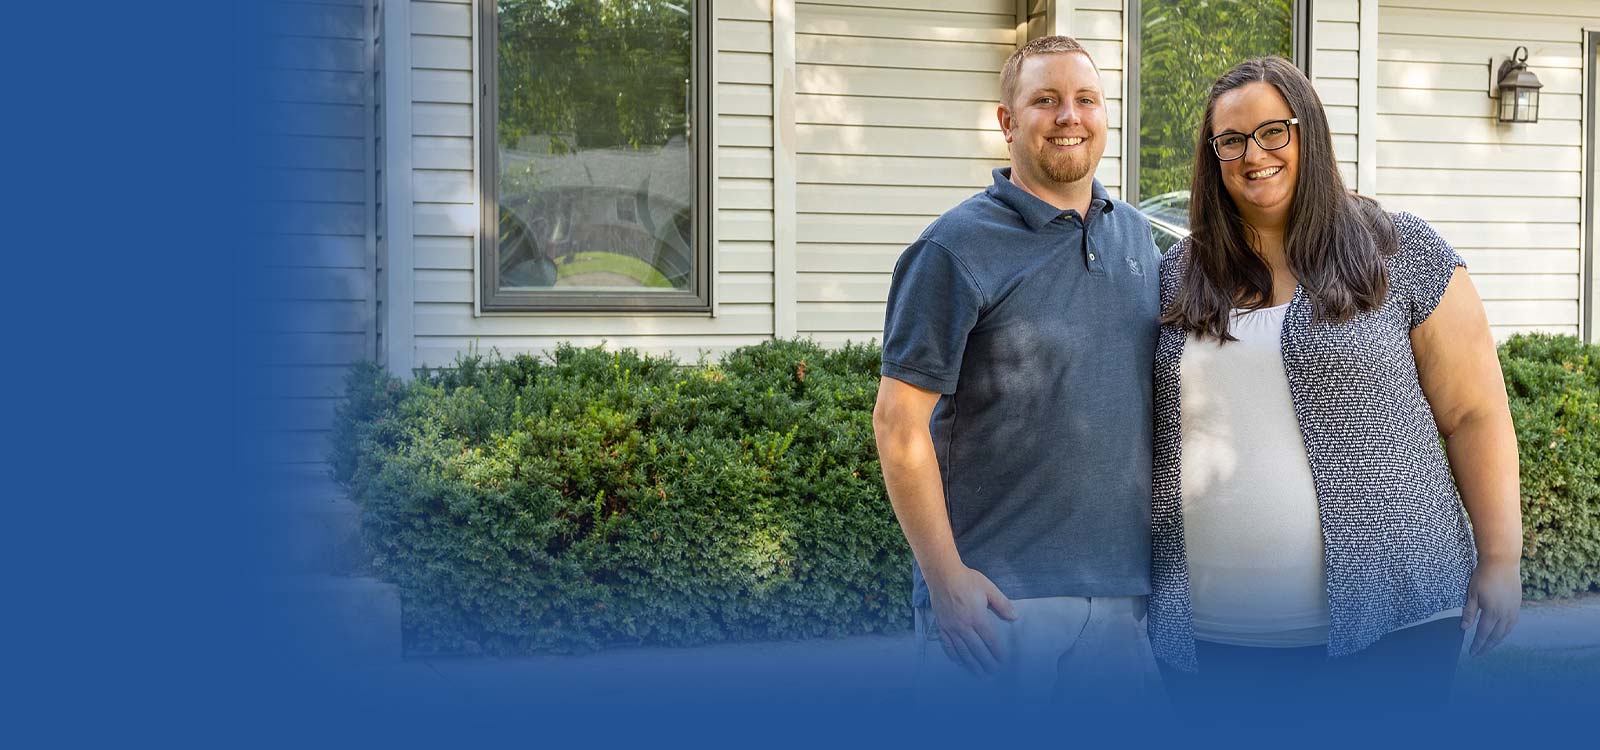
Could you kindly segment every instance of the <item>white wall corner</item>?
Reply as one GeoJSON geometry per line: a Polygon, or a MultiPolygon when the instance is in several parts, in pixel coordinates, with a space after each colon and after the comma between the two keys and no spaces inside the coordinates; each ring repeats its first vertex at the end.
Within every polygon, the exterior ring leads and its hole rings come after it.
{"type": "Polygon", "coordinates": [[[1357,144],[1357,193],[1374,198],[1378,195],[1378,140],[1377,136],[1378,98],[1378,77],[1377,73],[1379,21],[1379,0],[1360,0],[1358,41],[1357,144]]]}
{"type": "Polygon", "coordinates": [[[383,127],[385,220],[384,233],[387,251],[384,297],[384,358],[390,373],[404,379],[412,378],[415,359],[414,294],[415,267],[414,256],[412,168],[411,31],[409,0],[385,0],[381,30],[383,41],[384,59],[379,62],[384,72],[382,98],[384,109],[383,127]]]}
{"type": "Polygon", "coordinates": [[[796,148],[796,121],[795,0],[772,0],[772,85],[774,123],[772,144],[773,172],[773,264],[774,336],[781,338],[794,338],[798,332],[797,285],[796,148]]]}

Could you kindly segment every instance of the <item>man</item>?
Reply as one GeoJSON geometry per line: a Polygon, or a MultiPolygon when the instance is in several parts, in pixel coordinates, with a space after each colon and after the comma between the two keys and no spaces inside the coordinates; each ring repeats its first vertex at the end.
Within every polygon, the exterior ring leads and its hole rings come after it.
{"type": "Polygon", "coordinates": [[[913,600],[924,656],[923,684],[946,680],[957,663],[978,677],[958,681],[1010,699],[1044,700],[1070,693],[1107,698],[1145,690],[1156,671],[1143,630],[1143,596],[1149,592],[1153,348],[1157,334],[1157,253],[1148,223],[1132,206],[1112,199],[1094,176],[1108,138],[1106,105],[1097,68],[1076,40],[1055,35],[1032,41],[1012,55],[1003,68],[998,122],[1009,146],[1010,167],[994,170],[994,184],[937,219],[898,260],[888,299],[880,389],[873,417],[890,502],[916,557],[913,600]]]}

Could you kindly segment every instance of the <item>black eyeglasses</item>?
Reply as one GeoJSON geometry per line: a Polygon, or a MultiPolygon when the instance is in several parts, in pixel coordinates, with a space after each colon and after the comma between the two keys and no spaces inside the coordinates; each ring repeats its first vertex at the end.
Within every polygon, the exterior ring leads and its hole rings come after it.
{"type": "Polygon", "coordinates": [[[1298,124],[1298,118],[1268,121],[1258,126],[1251,135],[1235,132],[1227,132],[1211,137],[1209,141],[1219,161],[1231,161],[1243,157],[1246,152],[1249,140],[1254,140],[1260,149],[1268,151],[1281,149],[1290,143],[1290,125],[1298,124]]]}

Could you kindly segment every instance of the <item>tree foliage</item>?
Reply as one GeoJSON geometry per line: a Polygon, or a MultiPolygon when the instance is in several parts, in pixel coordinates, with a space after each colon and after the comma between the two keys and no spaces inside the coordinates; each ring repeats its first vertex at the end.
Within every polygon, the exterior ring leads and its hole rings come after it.
{"type": "Polygon", "coordinates": [[[1141,4],[1139,172],[1140,197],[1149,197],[1189,187],[1196,138],[1210,86],[1223,73],[1242,60],[1261,55],[1292,56],[1293,0],[1146,0],[1141,4]]]}

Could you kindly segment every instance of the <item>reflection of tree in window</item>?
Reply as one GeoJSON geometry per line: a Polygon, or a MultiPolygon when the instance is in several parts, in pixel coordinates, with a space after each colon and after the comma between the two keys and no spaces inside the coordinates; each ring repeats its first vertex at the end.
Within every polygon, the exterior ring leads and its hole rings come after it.
{"type": "Polygon", "coordinates": [[[1292,57],[1293,0],[1142,0],[1141,9],[1139,112],[1139,194],[1142,200],[1189,187],[1196,137],[1210,85],[1223,73],[1242,60],[1261,55],[1292,57]]]}
{"type": "Polygon", "coordinates": [[[499,161],[500,270],[503,287],[658,288],[687,289],[692,275],[693,151],[689,141],[694,9],[691,2],[604,0],[497,0],[498,110],[496,129],[499,161]]]}

